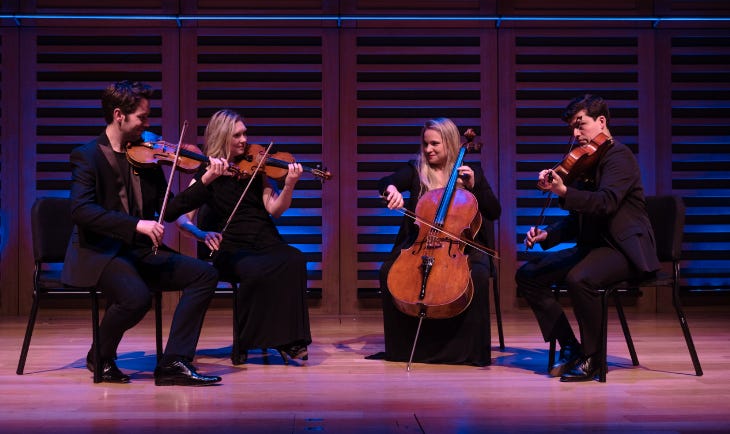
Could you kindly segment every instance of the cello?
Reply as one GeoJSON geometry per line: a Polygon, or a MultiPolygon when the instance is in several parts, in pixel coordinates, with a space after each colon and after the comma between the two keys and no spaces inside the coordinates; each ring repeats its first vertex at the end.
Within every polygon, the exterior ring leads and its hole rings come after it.
{"type": "Polygon", "coordinates": [[[387,276],[387,285],[397,309],[407,315],[417,317],[419,321],[408,366],[409,371],[423,318],[442,319],[457,316],[469,306],[475,293],[464,243],[453,237],[445,236],[443,232],[462,235],[471,240],[481,227],[482,219],[476,198],[468,191],[457,187],[458,169],[462,164],[464,156],[468,150],[478,150],[482,144],[472,142],[476,134],[470,129],[464,135],[468,141],[462,145],[445,187],[428,191],[419,198],[415,213],[420,218],[416,220],[419,230],[416,240],[410,247],[402,250],[392,265],[387,276]]]}

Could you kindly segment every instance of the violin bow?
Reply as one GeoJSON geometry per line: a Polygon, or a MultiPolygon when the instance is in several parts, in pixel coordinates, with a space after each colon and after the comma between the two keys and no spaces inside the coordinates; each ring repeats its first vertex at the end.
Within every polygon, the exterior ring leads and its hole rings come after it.
{"type": "MultiPolygon", "coordinates": [[[[445,235],[452,240],[463,243],[492,257],[498,260],[502,259],[498,255],[497,251],[470,240],[458,236],[437,226],[430,222],[423,219],[413,212],[403,207],[394,210],[408,217],[412,218],[415,222],[422,223],[432,229],[445,235]]],[[[384,195],[380,197],[384,199],[384,195]]]]}
{"type": "MultiPolygon", "coordinates": [[[[553,197],[552,192],[548,190],[543,192],[548,194],[547,195],[546,199],[539,215],[537,223],[534,227],[538,228],[544,224],[545,218],[545,212],[548,207],[550,207],[553,197]]],[[[571,136],[569,143],[569,148],[567,153],[566,151],[566,155],[570,153],[575,145],[575,136],[571,136]]],[[[548,180],[551,184],[553,180],[553,170],[561,163],[557,163],[549,170],[548,176],[548,180]]],[[[526,250],[531,250],[532,246],[525,244],[526,250]]]]}
{"type": "MultiPolygon", "coordinates": [[[[185,120],[182,127],[180,136],[174,158],[166,189],[166,192],[163,201],[160,213],[157,224],[162,224],[168,200],[171,190],[172,183],[177,165],[178,160],[181,148],[182,148],[182,141],[188,126],[188,122],[189,121],[185,120]]],[[[158,246],[153,246],[153,253],[156,255],[158,251],[158,246]]]]}
{"type": "MultiPolygon", "coordinates": [[[[254,178],[260,169],[269,154],[269,152],[275,142],[271,141],[264,153],[264,157],[260,159],[251,176],[245,188],[239,198],[231,213],[228,218],[223,228],[220,232],[221,236],[222,236],[229,226],[235,214],[239,208],[242,201],[250,187],[254,178]]],[[[213,257],[214,251],[211,250],[209,257],[213,257]]]]}

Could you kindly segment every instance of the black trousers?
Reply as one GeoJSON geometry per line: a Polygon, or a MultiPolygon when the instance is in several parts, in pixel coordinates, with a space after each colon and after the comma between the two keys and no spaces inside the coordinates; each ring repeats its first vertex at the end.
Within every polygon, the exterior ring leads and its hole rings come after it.
{"type": "Polygon", "coordinates": [[[535,315],[546,342],[554,338],[563,346],[575,338],[569,322],[559,302],[555,299],[551,285],[565,282],[579,327],[583,352],[590,357],[601,349],[601,336],[602,316],[601,296],[598,290],[613,283],[635,277],[639,274],[621,252],[609,246],[601,246],[588,251],[575,247],[552,253],[529,262],[520,267],[516,274],[517,292],[525,298],[535,315]]]}
{"type": "Polygon", "coordinates": [[[218,282],[218,272],[214,267],[203,261],[163,249],[154,254],[150,248],[124,250],[106,266],[100,278],[99,287],[104,294],[108,303],[106,311],[100,325],[100,352],[103,359],[115,359],[117,348],[125,332],[141,321],[151,306],[153,291],[182,291],[182,295],[176,308],[162,362],[174,359],[193,361],[205,314],[218,282]]]}

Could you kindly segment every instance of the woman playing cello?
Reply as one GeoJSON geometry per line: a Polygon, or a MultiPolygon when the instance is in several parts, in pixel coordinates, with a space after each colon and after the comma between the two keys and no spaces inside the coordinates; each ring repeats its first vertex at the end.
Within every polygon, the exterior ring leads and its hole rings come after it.
{"type": "MultiPolygon", "coordinates": [[[[474,288],[474,295],[470,305],[461,313],[449,319],[432,319],[423,322],[413,358],[416,362],[454,364],[487,365],[491,363],[489,302],[488,297],[490,269],[490,260],[486,253],[467,247],[468,261],[474,288]]],[[[405,207],[410,213],[415,210],[418,200],[428,191],[445,187],[453,170],[460,148],[460,136],[456,126],[450,119],[440,118],[426,122],[421,133],[421,149],[415,159],[394,173],[381,179],[379,183],[379,190],[387,202],[388,209],[399,209],[405,207]],[[409,191],[410,199],[404,199],[402,191],[409,191]]],[[[392,361],[409,361],[413,341],[419,319],[405,314],[396,308],[387,284],[389,271],[402,249],[412,246],[420,230],[412,218],[404,217],[391,254],[380,269],[381,290],[383,297],[383,309],[385,348],[384,359],[392,361]]],[[[459,176],[457,187],[464,188],[475,196],[482,219],[496,220],[501,212],[501,207],[481,169],[475,165],[465,164],[457,168],[459,176]]],[[[474,241],[483,245],[490,245],[492,225],[486,222],[474,237],[474,241]]]]}

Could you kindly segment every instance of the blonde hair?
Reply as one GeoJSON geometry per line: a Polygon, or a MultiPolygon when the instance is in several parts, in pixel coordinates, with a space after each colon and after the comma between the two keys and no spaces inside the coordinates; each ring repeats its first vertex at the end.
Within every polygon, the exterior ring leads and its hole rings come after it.
{"type": "Polygon", "coordinates": [[[421,186],[419,197],[431,189],[442,187],[436,184],[436,179],[433,169],[424,157],[424,136],[427,130],[435,130],[439,133],[446,152],[447,160],[444,170],[448,172],[452,171],[455,162],[458,156],[460,147],[460,135],[457,127],[449,118],[437,118],[427,121],[424,125],[421,132],[421,149],[416,158],[416,164],[421,186]]]}
{"type": "Polygon", "coordinates": [[[229,142],[234,133],[236,122],[243,122],[243,117],[234,111],[229,109],[222,109],[213,114],[206,127],[204,137],[204,149],[207,156],[228,160],[230,155],[230,149],[229,142]]]}

